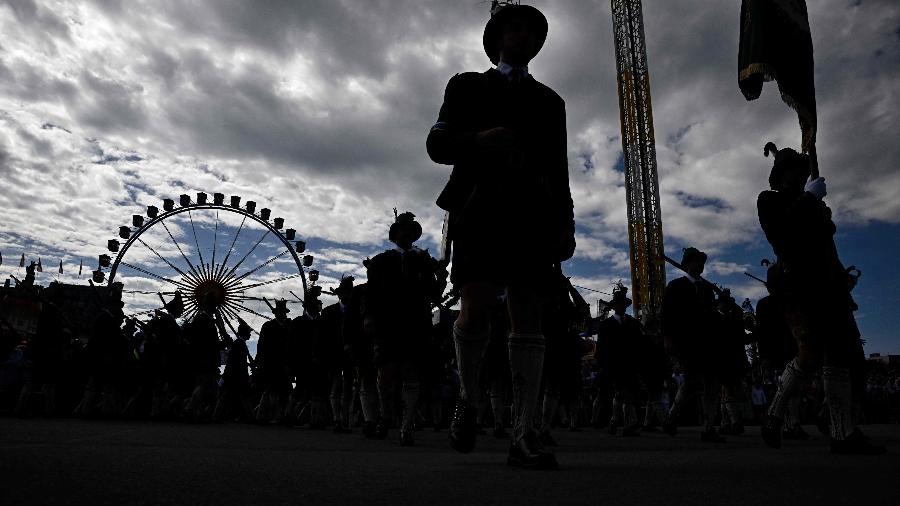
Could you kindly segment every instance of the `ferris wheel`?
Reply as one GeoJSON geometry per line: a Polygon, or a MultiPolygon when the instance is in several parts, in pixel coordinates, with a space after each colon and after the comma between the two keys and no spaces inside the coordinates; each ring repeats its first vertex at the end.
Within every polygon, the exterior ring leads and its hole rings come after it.
{"type": "Polygon", "coordinates": [[[136,316],[157,310],[165,296],[181,295],[184,306],[183,320],[190,320],[199,309],[201,302],[209,298],[214,301],[216,313],[233,329],[237,326],[231,322],[241,318],[256,328],[272,317],[267,307],[273,299],[284,299],[292,304],[302,303],[311,285],[315,285],[319,274],[312,266],[314,257],[306,253],[306,242],[298,239],[296,229],[284,228],[284,218],[272,217],[269,208],[256,209],[256,202],[248,201],[241,206],[241,196],[231,196],[227,204],[223,193],[214,193],[211,203],[206,193],[199,192],[193,200],[189,194],[180,195],[179,202],[164,198],[162,208],[147,206],[146,215],[133,214],[130,226],[119,226],[118,239],[109,240],[106,248],[117,256],[100,255],[98,268],[91,274],[94,283],[122,283],[126,313],[136,316]]]}

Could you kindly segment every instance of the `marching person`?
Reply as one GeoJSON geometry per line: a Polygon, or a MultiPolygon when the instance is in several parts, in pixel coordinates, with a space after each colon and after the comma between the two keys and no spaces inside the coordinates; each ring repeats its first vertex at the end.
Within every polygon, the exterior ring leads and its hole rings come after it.
{"type": "Polygon", "coordinates": [[[250,390],[248,366],[251,359],[246,342],[251,337],[252,328],[240,317],[236,337],[229,347],[223,377],[223,383],[213,416],[214,421],[223,421],[227,419],[236,419],[242,422],[250,422],[253,418],[249,397],[250,390]]]}
{"type": "Polygon", "coordinates": [[[641,423],[637,413],[637,403],[641,392],[642,372],[645,368],[642,361],[646,359],[646,351],[649,346],[648,340],[644,334],[640,324],[636,319],[626,313],[627,308],[631,306],[632,300],[627,297],[627,288],[619,284],[613,291],[613,297],[609,303],[615,313],[599,324],[597,331],[597,342],[594,357],[603,375],[613,388],[612,414],[609,424],[609,434],[616,435],[619,426],[623,428],[622,437],[640,436],[641,423]]]}
{"type": "Polygon", "coordinates": [[[281,422],[284,416],[287,397],[291,390],[291,379],[289,374],[290,362],[292,358],[289,352],[289,342],[292,328],[291,321],[287,315],[290,311],[285,300],[281,299],[275,301],[275,306],[271,309],[275,318],[265,322],[260,329],[256,358],[257,370],[263,392],[255,413],[256,421],[260,423],[281,422]]]}
{"type": "Polygon", "coordinates": [[[677,430],[677,418],[686,401],[696,393],[701,391],[702,418],[704,429],[701,435],[701,441],[721,443],[725,441],[718,433],[714,427],[719,397],[721,393],[720,373],[721,365],[718,357],[715,332],[718,320],[715,295],[712,285],[701,278],[707,259],[707,254],[693,247],[684,249],[681,265],[685,271],[685,275],[670,281],[666,288],[661,313],[661,324],[667,350],[678,360],[684,373],[684,381],[679,386],[662,429],[673,437],[677,430]]]}
{"type": "Polygon", "coordinates": [[[375,432],[378,438],[386,438],[394,413],[393,401],[397,381],[402,381],[402,398],[404,404],[400,429],[400,443],[404,446],[414,446],[413,425],[419,393],[419,378],[431,336],[432,304],[439,302],[441,294],[437,277],[438,263],[429,253],[413,245],[422,236],[422,228],[412,213],[406,212],[397,216],[389,231],[389,238],[396,246],[373,257],[367,264],[368,278],[365,308],[374,340],[373,360],[378,369],[378,389],[381,402],[381,419],[375,432]]]}
{"type": "Polygon", "coordinates": [[[338,303],[323,308],[321,320],[321,336],[328,341],[324,344],[327,348],[327,365],[331,388],[329,397],[334,424],[333,433],[350,433],[350,411],[353,400],[353,383],[355,372],[350,354],[352,338],[351,334],[360,320],[352,315],[353,307],[351,303],[354,279],[351,275],[341,278],[338,288],[332,290],[331,294],[338,296],[338,303]]]}
{"type": "Polygon", "coordinates": [[[834,239],[836,228],[831,218],[831,211],[822,200],[827,193],[823,177],[809,180],[811,171],[809,155],[800,154],[790,148],[779,150],[773,143],[766,143],[764,154],[774,153],[774,162],[769,178],[770,189],[759,193],[757,204],[760,225],[779,260],[768,270],[767,288],[783,302],[784,312],[798,346],[797,356],[785,367],[780,384],[769,408],[767,424],[762,427],[763,440],[771,447],[780,449],[784,414],[787,406],[809,376],[821,367],[825,394],[830,414],[830,451],[836,454],[880,454],[886,451],[884,446],[872,444],[853,424],[853,390],[850,373],[859,355],[859,333],[853,314],[856,306],[850,294],[854,281],[839,259],[834,239]]]}
{"type": "Polygon", "coordinates": [[[184,332],[189,348],[195,387],[185,409],[187,419],[196,422],[201,420],[208,404],[214,406],[217,381],[221,359],[218,332],[215,321],[216,306],[215,297],[212,293],[207,293],[200,303],[200,309],[193,318],[185,327],[184,332]]]}
{"type": "Polygon", "coordinates": [[[511,323],[508,345],[512,380],[515,425],[507,463],[517,467],[552,469],[557,467],[555,456],[543,449],[533,425],[540,390],[545,344],[541,323],[539,294],[554,283],[554,265],[571,257],[575,249],[573,207],[568,178],[564,101],[555,92],[528,74],[528,63],[537,55],[547,36],[548,22],[535,7],[495,2],[483,36],[484,51],[496,67],[480,73],[470,72],[455,75],[448,83],[438,118],[427,137],[427,151],[434,162],[454,166],[448,182],[437,200],[437,205],[448,212],[449,237],[453,242],[453,270],[450,280],[461,289],[461,312],[453,330],[461,379],[461,399],[457,403],[450,431],[451,447],[464,454],[473,451],[476,437],[476,411],[480,398],[478,372],[490,334],[490,309],[498,289],[506,291],[511,323]]]}

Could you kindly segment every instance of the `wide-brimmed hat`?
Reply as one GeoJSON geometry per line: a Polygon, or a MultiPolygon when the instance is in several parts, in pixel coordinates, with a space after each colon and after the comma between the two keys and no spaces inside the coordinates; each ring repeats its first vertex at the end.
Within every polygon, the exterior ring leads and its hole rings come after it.
{"type": "Polygon", "coordinates": [[[503,26],[512,19],[521,18],[527,20],[536,33],[536,42],[533,53],[529,58],[533,58],[541,49],[547,37],[548,25],[546,18],[539,10],[531,6],[514,4],[510,2],[495,2],[490,18],[485,27],[483,38],[483,45],[485,52],[493,64],[497,64],[499,60],[499,50],[497,42],[502,35],[503,26]]]}
{"type": "Polygon", "coordinates": [[[173,316],[176,318],[184,313],[184,305],[182,295],[180,291],[176,291],[174,297],[169,301],[165,303],[163,307],[173,316]]]}
{"type": "Polygon", "coordinates": [[[389,230],[389,240],[392,242],[396,242],[396,235],[402,227],[407,227],[412,231],[413,235],[412,242],[414,242],[420,238],[422,234],[422,228],[420,224],[415,221],[415,215],[410,212],[404,212],[395,217],[395,221],[391,226],[389,230]]]}
{"type": "Polygon", "coordinates": [[[774,143],[768,142],[764,147],[764,154],[767,158],[770,152],[774,154],[774,161],[772,169],[769,176],[769,181],[770,187],[774,188],[781,184],[781,180],[785,172],[791,169],[798,168],[809,172],[810,168],[810,158],[808,155],[799,153],[791,148],[784,148],[779,150],[774,143]]]}
{"type": "Polygon", "coordinates": [[[243,319],[239,318],[238,317],[239,323],[237,330],[237,335],[242,337],[251,335],[252,329],[243,319]]]}
{"type": "Polygon", "coordinates": [[[337,288],[330,289],[330,294],[339,296],[344,295],[349,295],[352,291],[354,284],[355,278],[352,276],[343,276],[337,288]]]}
{"type": "Polygon", "coordinates": [[[683,250],[683,254],[681,262],[682,265],[692,261],[697,260],[705,264],[708,258],[707,254],[701,251],[694,247],[688,247],[683,250]]]}
{"type": "Polygon", "coordinates": [[[627,308],[632,304],[632,300],[627,297],[628,288],[621,285],[617,285],[613,290],[612,294],[612,298],[609,304],[614,305],[618,303],[625,303],[627,308]]]}
{"type": "Polygon", "coordinates": [[[287,302],[285,299],[275,300],[275,305],[272,310],[273,314],[286,314],[290,312],[290,310],[287,306],[287,302]]]}

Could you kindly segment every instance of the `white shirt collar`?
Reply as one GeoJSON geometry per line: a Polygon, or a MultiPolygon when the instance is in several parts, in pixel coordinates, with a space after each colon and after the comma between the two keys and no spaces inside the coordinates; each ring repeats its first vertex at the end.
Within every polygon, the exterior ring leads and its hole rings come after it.
{"type": "Polygon", "coordinates": [[[409,248],[411,249],[405,250],[403,249],[399,246],[395,245],[394,250],[399,252],[401,253],[405,253],[411,251],[421,251],[421,249],[414,245],[409,248]]]}
{"type": "Polygon", "coordinates": [[[500,61],[497,66],[497,70],[503,75],[509,79],[510,79],[510,73],[515,69],[520,69],[522,72],[522,79],[530,76],[527,65],[520,67],[515,67],[504,62],[500,61]]]}
{"type": "Polygon", "coordinates": [[[691,281],[691,282],[696,284],[699,280],[696,278],[695,278],[689,274],[685,273],[685,277],[691,281]]]}
{"type": "Polygon", "coordinates": [[[614,313],[613,316],[617,321],[617,322],[621,323],[623,321],[624,317],[624,315],[622,316],[619,315],[614,313]]]}

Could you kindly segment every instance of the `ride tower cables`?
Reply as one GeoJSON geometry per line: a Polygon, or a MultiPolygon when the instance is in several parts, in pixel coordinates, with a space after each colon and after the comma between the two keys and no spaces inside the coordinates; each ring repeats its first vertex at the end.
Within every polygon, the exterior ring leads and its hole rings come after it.
{"type": "Polygon", "coordinates": [[[650,89],[641,0],[611,0],[611,7],[615,42],[618,89],[629,233],[630,256],[635,317],[640,318],[648,314],[659,314],[666,285],[662,226],[650,89]]]}

